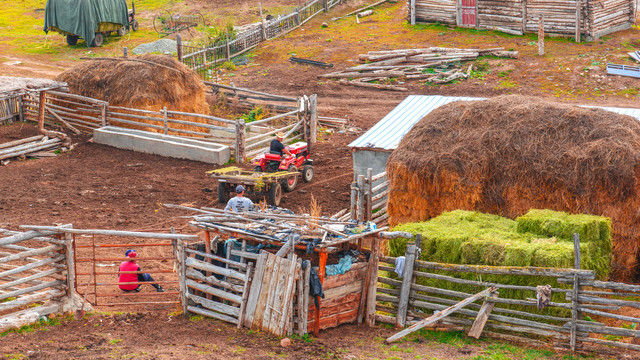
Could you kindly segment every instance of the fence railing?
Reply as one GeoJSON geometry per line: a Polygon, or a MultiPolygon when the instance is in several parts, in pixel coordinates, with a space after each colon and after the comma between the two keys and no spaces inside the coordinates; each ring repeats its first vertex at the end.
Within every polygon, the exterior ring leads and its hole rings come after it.
{"type": "MultiPolygon", "coordinates": [[[[640,286],[594,280],[594,271],[579,269],[580,256],[578,236],[574,233],[576,269],[446,264],[419,260],[420,256],[421,237],[418,233],[414,239],[408,241],[403,259],[374,254],[375,273],[371,272],[374,279],[370,284],[367,312],[368,325],[372,325],[373,320],[402,327],[411,325],[410,329],[436,325],[428,320],[442,316],[438,323],[468,329],[468,335],[478,338],[481,334],[491,337],[545,347],[552,345],[555,349],[608,354],[613,351],[620,355],[620,350],[610,350],[610,347],[640,351],[640,345],[630,343],[630,338],[640,338],[640,331],[629,325],[640,322],[640,318],[625,314],[624,308],[640,308],[640,286]],[[483,291],[488,293],[467,304],[462,303],[483,291]],[[531,279],[515,282],[513,276],[518,276],[531,279]],[[400,267],[402,275],[395,273],[400,267]],[[604,345],[595,347],[589,344],[604,345]]],[[[412,331],[406,329],[386,340],[395,341],[412,331]]],[[[386,233],[394,237],[414,238],[412,233],[386,233]]]]}
{"type": "Polygon", "coordinates": [[[389,189],[389,183],[386,176],[386,172],[384,172],[374,175],[372,168],[368,168],[365,175],[354,174],[354,179],[351,185],[351,205],[349,209],[344,209],[332,216],[343,221],[354,219],[361,222],[368,221],[372,221],[378,226],[384,226],[388,225],[388,216],[387,208],[389,189]]]}
{"type": "Polygon", "coordinates": [[[196,47],[183,44],[179,39],[178,44],[178,60],[196,72],[205,80],[213,78],[215,69],[218,65],[254,48],[262,42],[282,36],[300,26],[321,12],[326,12],[342,0],[309,0],[290,13],[274,17],[270,20],[266,20],[238,34],[232,39],[228,38],[214,42],[202,47],[196,47]]]}
{"type": "Polygon", "coordinates": [[[205,82],[217,93],[222,93],[227,102],[242,109],[263,107],[268,114],[273,111],[274,115],[252,122],[241,119],[229,119],[201,114],[168,110],[166,107],[158,111],[145,110],[111,105],[107,102],[78,95],[55,91],[26,92],[20,99],[25,120],[36,122],[42,126],[46,124],[65,127],[77,133],[86,132],[109,125],[190,138],[195,137],[229,146],[237,162],[241,162],[266,150],[270,141],[277,132],[285,132],[286,142],[303,139],[311,145],[315,143],[317,131],[317,95],[296,98],[265,93],[231,86],[205,82]]]}
{"type": "Polygon", "coordinates": [[[0,229],[0,266],[0,332],[12,328],[16,328],[39,321],[40,317],[55,313],[62,313],[64,305],[74,293],[73,272],[73,253],[70,240],[52,237],[53,233],[37,231],[18,232],[0,229]]]}
{"type": "Polygon", "coordinates": [[[21,96],[22,95],[18,94],[11,95],[0,97],[0,124],[11,122],[15,120],[22,120],[23,115],[22,110],[21,96]]]}

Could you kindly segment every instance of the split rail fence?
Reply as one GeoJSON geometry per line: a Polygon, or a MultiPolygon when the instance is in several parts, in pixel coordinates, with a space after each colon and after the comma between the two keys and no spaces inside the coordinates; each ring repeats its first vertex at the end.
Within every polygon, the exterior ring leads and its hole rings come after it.
{"type": "Polygon", "coordinates": [[[260,23],[238,34],[232,39],[227,38],[207,45],[203,47],[197,47],[186,45],[178,41],[178,60],[199,74],[204,80],[213,79],[215,69],[219,64],[229,61],[234,57],[242,54],[258,46],[261,42],[273,39],[283,35],[302,25],[320,13],[326,12],[342,1],[340,0],[309,0],[288,14],[277,16],[270,20],[264,20],[260,23]]]}
{"type": "Polygon", "coordinates": [[[266,111],[275,115],[251,122],[241,119],[232,120],[219,117],[200,114],[172,111],[166,108],[156,111],[114,106],[104,101],[58,91],[28,91],[17,100],[23,106],[20,110],[24,115],[25,120],[36,122],[41,126],[45,124],[65,127],[76,133],[91,132],[95,129],[110,125],[177,136],[197,138],[229,146],[237,162],[243,162],[248,158],[265,151],[274,134],[283,131],[287,142],[302,139],[312,145],[316,142],[317,126],[317,96],[289,97],[257,92],[252,90],[211,83],[206,83],[219,92],[223,90],[226,98],[234,104],[239,104],[241,109],[255,108],[262,105],[266,111]]]}
{"type": "Polygon", "coordinates": [[[75,292],[72,242],[69,238],[55,237],[53,232],[35,231],[18,232],[0,229],[0,263],[0,332],[39,321],[40,317],[55,313],[75,310],[67,304],[75,292]]]}
{"type": "MultiPolygon", "coordinates": [[[[607,355],[622,356],[620,349],[640,351],[640,345],[630,343],[630,338],[640,338],[640,331],[630,326],[620,327],[620,323],[629,325],[640,322],[640,318],[624,315],[629,309],[640,308],[640,286],[594,280],[594,271],[580,269],[579,237],[574,233],[575,269],[446,264],[419,260],[421,240],[420,234],[407,243],[402,278],[398,278],[395,272],[398,258],[372,253],[372,262],[376,262],[373,285],[369,289],[367,308],[367,324],[371,326],[376,321],[400,326],[413,326],[387,339],[394,342],[413,330],[427,325],[436,326],[434,320],[439,319],[441,325],[468,328],[468,335],[478,338],[480,334],[513,342],[523,342],[537,346],[588,353],[595,352],[607,355]],[[509,276],[525,276],[540,279],[540,286],[551,285],[551,292],[563,294],[564,301],[550,301],[542,310],[538,310],[537,286],[514,285],[509,276]],[[473,289],[478,291],[464,291],[460,288],[473,289]],[[484,290],[485,295],[473,297],[484,290]],[[483,281],[482,276],[492,279],[483,281]]],[[[395,237],[414,238],[411,233],[386,233],[391,238],[395,237]]],[[[373,249],[379,249],[379,239],[373,249]]]]}
{"type": "Polygon", "coordinates": [[[372,168],[368,168],[365,175],[354,174],[354,179],[351,185],[351,205],[349,209],[345,209],[331,216],[342,221],[346,221],[352,219],[358,220],[360,222],[371,221],[379,227],[388,225],[388,221],[389,215],[387,209],[389,190],[389,183],[386,176],[386,172],[384,172],[374,175],[372,168]]]}

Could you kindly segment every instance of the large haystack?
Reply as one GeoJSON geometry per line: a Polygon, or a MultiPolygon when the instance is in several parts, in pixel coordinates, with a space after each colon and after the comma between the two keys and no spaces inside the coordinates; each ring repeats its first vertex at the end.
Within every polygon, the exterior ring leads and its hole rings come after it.
{"type": "Polygon", "coordinates": [[[146,54],[132,59],[146,61],[162,65],[160,66],[138,61],[127,61],[123,59],[88,60],[59,75],[55,80],[67,82],[71,93],[107,101],[110,105],[157,111],[166,106],[170,110],[194,113],[209,114],[209,109],[205,99],[205,87],[197,74],[170,56],[146,54]]]}
{"type": "Polygon", "coordinates": [[[390,157],[387,168],[391,191],[388,207],[391,223],[396,224],[429,219],[443,212],[459,209],[474,210],[515,218],[533,208],[545,208],[572,213],[581,213],[607,216],[612,219],[614,259],[611,268],[613,278],[631,280],[637,275],[640,235],[636,229],[640,226],[640,125],[636,119],[603,110],[582,108],[515,96],[507,96],[484,101],[451,103],[432,112],[413,127],[390,157]]]}

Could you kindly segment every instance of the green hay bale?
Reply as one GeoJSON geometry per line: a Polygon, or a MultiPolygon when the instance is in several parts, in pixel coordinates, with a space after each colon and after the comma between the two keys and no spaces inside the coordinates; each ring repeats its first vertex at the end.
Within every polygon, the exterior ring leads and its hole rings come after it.
{"type": "MultiPolygon", "coordinates": [[[[611,228],[610,219],[591,215],[574,215],[548,210],[532,210],[515,221],[500,216],[469,211],[458,210],[442,214],[426,222],[398,225],[394,230],[423,234],[421,260],[460,264],[472,264],[498,266],[527,266],[573,268],[573,232],[581,233],[581,265],[583,269],[594,270],[599,279],[607,279],[611,255],[611,228]]],[[[408,239],[394,239],[389,242],[389,255],[394,256],[403,256],[408,239]]]]}

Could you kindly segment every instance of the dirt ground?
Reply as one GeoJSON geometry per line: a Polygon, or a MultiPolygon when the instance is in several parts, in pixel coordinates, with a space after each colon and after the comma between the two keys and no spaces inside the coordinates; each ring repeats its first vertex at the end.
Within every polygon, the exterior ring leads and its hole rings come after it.
{"type": "MultiPolygon", "coordinates": [[[[404,24],[404,3],[382,5],[375,14],[357,24],[352,17],[334,22],[330,19],[362,6],[362,1],[351,1],[327,14],[321,15],[287,36],[265,43],[249,54],[249,65],[220,73],[223,82],[284,95],[319,94],[319,115],[350,119],[347,128],[322,133],[312,156],[316,171],[313,183],[300,183],[296,192],[284,194],[281,206],[299,211],[309,207],[313,194],[325,214],[331,214],[349,206],[349,185],[352,174],[352,158],[347,144],[371,127],[409,94],[431,94],[484,97],[512,93],[547,97],[569,102],[637,108],[640,83],[637,79],[605,76],[606,61],[625,63],[621,54],[631,48],[640,48],[638,29],[634,28],[591,43],[576,44],[563,40],[548,40],[546,57],[537,57],[534,36],[513,37],[487,32],[476,33],[440,26],[426,26],[413,29],[404,24]],[[318,80],[316,75],[352,66],[358,54],[371,50],[393,49],[428,46],[497,47],[519,50],[522,56],[518,60],[488,59],[491,71],[483,76],[447,86],[433,87],[417,82],[407,82],[408,93],[382,92],[342,86],[331,80],[318,80]],[[289,63],[288,57],[294,55],[336,64],[331,70],[289,63]],[[326,20],[330,28],[319,27],[326,20]]],[[[161,358],[266,359],[270,358],[395,359],[482,359],[494,352],[511,359],[559,358],[563,356],[546,352],[534,353],[500,343],[470,342],[463,337],[443,339],[424,333],[398,345],[386,345],[381,342],[394,331],[383,326],[372,329],[350,325],[323,332],[320,338],[309,342],[297,338],[291,347],[281,348],[277,338],[259,332],[240,330],[219,321],[179,316],[171,306],[156,308],[143,306],[133,314],[99,313],[80,321],[66,321],[25,334],[10,333],[0,341],[0,351],[8,358],[66,359],[71,358],[161,358]]],[[[121,150],[90,142],[90,136],[74,137],[75,150],[57,157],[12,162],[0,169],[0,228],[16,229],[23,224],[44,225],[70,223],[77,228],[99,228],[129,230],[167,229],[173,227],[184,233],[195,233],[184,217],[188,212],[163,208],[162,203],[181,204],[198,207],[217,206],[216,183],[204,173],[216,167],[212,165],[121,150]]],[[[61,54],[31,54],[13,53],[10,47],[0,44],[0,74],[52,78],[77,62],[86,50],[67,49],[61,54]],[[21,65],[6,65],[13,60],[23,61],[21,65]]],[[[212,22],[221,23],[230,16],[236,16],[236,25],[256,20],[256,8],[248,1],[189,1],[172,4],[172,12],[195,8],[216,14],[212,22]]],[[[0,143],[36,134],[35,125],[19,123],[0,127],[0,143]]],[[[93,55],[110,56],[121,54],[124,46],[131,48],[150,38],[133,37],[112,42],[103,48],[91,50],[93,55]]],[[[268,0],[261,3],[275,12],[300,3],[295,0],[268,0]]],[[[149,28],[154,12],[140,8],[141,25],[149,28]]],[[[167,263],[149,264],[149,269],[165,268],[167,263]]],[[[101,311],[122,311],[117,308],[100,308],[101,311]]],[[[172,280],[169,274],[159,280],[172,280]]]]}

